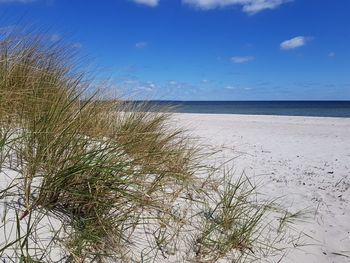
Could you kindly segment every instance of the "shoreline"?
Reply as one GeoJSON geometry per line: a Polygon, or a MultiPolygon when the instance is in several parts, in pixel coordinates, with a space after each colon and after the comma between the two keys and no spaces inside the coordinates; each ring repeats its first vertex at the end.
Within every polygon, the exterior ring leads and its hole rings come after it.
{"type": "Polygon", "coordinates": [[[255,114],[251,114],[221,113],[198,113],[178,112],[174,112],[173,115],[188,115],[199,116],[203,115],[214,116],[223,116],[228,117],[232,116],[241,117],[246,117],[250,118],[257,117],[270,118],[268,117],[277,118],[292,118],[298,119],[302,118],[311,119],[331,119],[348,120],[350,123],[350,117],[342,117],[322,116],[312,116],[292,115],[285,115],[255,114]]]}
{"type": "Polygon", "coordinates": [[[160,109],[169,107],[174,109],[174,111],[178,113],[221,114],[255,115],[266,115],[273,116],[277,115],[284,116],[295,116],[302,117],[306,116],[315,117],[325,117],[350,118],[350,101],[174,101],[152,100],[147,101],[140,101],[132,102],[136,105],[144,105],[145,102],[149,107],[160,108],[160,109]]]}

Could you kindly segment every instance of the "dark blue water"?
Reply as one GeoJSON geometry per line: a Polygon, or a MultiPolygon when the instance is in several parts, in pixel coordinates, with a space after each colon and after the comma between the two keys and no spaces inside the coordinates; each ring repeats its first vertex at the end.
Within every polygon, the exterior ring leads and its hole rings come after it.
{"type": "Polygon", "coordinates": [[[175,106],[175,111],[182,113],[200,113],[223,114],[239,114],[262,115],[274,115],[297,116],[307,116],[330,117],[339,117],[350,118],[350,101],[151,101],[150,104],[156,106],[167,106],[165,105],[175,106]]]}

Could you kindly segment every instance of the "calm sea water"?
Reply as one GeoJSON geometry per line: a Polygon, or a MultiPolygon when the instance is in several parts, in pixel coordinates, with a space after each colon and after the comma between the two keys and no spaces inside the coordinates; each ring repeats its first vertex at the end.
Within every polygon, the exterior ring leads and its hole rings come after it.
{"type": "Polygon", "coordinates": [[[339,117],[350,118],[350,101],[151,101],[150,104],[157,106],[164,106],[166,105],[175,106],[175,111],[182,113],[201,113],[224,114],[240,114],[263,115],[275,115],[298,116],[308,116],[331,117],[339,117]]]}

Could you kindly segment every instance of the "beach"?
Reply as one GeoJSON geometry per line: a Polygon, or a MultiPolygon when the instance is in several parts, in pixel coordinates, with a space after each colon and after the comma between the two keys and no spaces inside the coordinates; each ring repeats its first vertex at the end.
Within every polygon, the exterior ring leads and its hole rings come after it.
{"type": "MultiPolygon", "coordinates": [[[[217,164],[221,164],[225,160],[230,160],[227,164],[228,168],[232,168],[233,175],[239,177],[244,173],[257,187],[257,191],[263,200],[273,201],[287,211],[291,217],[286,220],[289,227],[282,237],[282,242],[275,245],[279,248],[287,248],[275,257],[268,257],[258,262],[275,262],[290,263],[295,262],[326,263],[330,262],[341,263],[350,262],[350,182],[349,178],[350,170],[350,118],[344,118],[272,116],[259,115],[211,114],[192,114],[182,113],[172,115],[171,124],[186,129],[189,135],[209,150],[223,150],[217,156],[217,164]]],[[[61,223],[57,219],[49,217],[50,221],[45,218],[40,224],[40,231],[36,233],[46,239],[51,232],[58,229],[61,223]]],[[[19,175],[15,172],[4,169],[1,174],[0,185],[5,186],[15,177],[19,175]]],[[[272,214],[266,218],[278,229],[281,220],[272,214]]],[[[16,232],[8,228],[9,234],[14,240],[16,232]]],[[[60,254],[54,250],[54,258],[60,258],[60,254]]],[[[0,244],[4,243],[4,237],[0,234],[0,244]]],[[[11,217],[15,218],[14,213],[10,211],[11,217]]]]}
{"type": "Polygon", "coordinates": [[[286,209],[292,213],[300,212],[291,226],[297,238],[289,243],[290,247],[286,256],[280,261],[272,262],[315,262],[319,263],[334,262],[350,262],[350,256],[350,161],[350,118],[271,116],[220,114],[177,114],[173,117],[177,125],[188,129],[190,134],[209,147],[224,147],[225,158],[234,158],[232,162],[234,172],[238,176],[244,172],[258,187],[258,191],[268,198],[277,200],[286,209]]]}

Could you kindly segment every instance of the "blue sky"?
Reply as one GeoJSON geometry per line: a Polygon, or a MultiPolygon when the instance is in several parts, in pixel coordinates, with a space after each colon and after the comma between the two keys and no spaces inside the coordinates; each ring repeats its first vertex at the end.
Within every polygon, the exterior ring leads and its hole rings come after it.
{"type": "Polygon", "coordinates": [[[0,0],[0,27],[4,29],[10,27],[29,24],[48,33],[50,42],[63,41],[68,42],[93,66],[88,68],[97,68],[100,78],[110,77],[111,89],[120,90],[123,94],[141,99],[202,100],[350,100],[350,0],[98,0],[0,0]]]}

